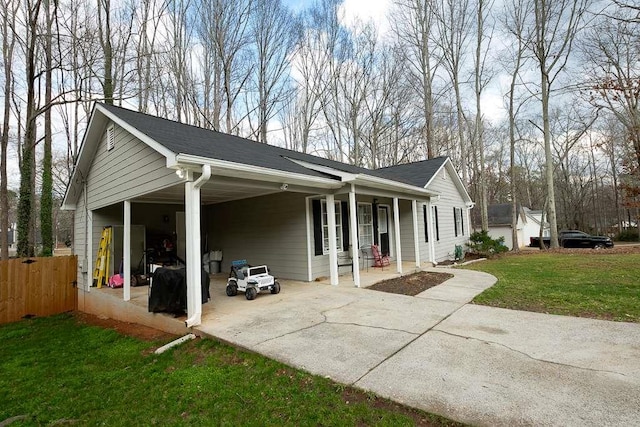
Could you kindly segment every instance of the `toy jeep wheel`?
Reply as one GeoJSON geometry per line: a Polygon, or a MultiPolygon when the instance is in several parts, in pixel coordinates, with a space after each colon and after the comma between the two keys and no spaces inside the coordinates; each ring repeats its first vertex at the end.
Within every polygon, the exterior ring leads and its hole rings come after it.
{"type": "Polygon", "coordinates": [[[235,283],[231,283],[227,285],[226,289],[226,293],[228,297],[236,296],[238,291],[237,285],[235,283]]]}
{"type": "Polygon", "coordinates": [[[280,286],[279,282],[276,281],[271,289],[271,293],[274,294],[278,294],[280,291],[280,286]]]}
{"type": "Polygon", "coordinates": [[[256,298],[257,294],[256,288],[250,287],[246,289],[245,294],[247,300],[252,300],[256,298]]]}

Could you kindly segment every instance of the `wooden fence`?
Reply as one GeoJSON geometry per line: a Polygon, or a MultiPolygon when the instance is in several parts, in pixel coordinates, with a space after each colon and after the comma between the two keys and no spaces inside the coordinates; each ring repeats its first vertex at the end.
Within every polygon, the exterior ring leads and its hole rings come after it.
{"type": "Polygon", "coordinates": [[[10,259],[6,261],[0,261],[0,324],[17,321],[25,317],[38,316],[47,316],[77,309],[77,256],[63,256],[60,257],[10,259]]]}

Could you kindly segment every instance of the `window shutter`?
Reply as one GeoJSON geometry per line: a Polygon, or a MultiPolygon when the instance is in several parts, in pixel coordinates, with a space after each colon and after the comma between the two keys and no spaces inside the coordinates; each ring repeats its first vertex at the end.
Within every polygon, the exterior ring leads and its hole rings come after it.
{"type": "Polygon", "coordinates": [[[423,205],[423,212],[424,228],[425,242],[427,242],[429,241],[428,234],[428,223],[427,206],[425,205],[423,205]]]}
{"type": "Polygon", "coordinates": [[[321,200],[312,200],[313,223],[314,239],[314,243],[315,255],[323,255],[322,227],[321,200]]]}
{"type": "Polygon", "coordinates": [[[378,204],[372,204],[372,224],[373,230],[372,228],[373,236],[373,241],[375,245],[380,245],[379,238],[379,231],[378,208],[378,204]]]}
{"type": "Polygon", "coordinates": [[[461,233],[464,237],[465,232],[464,231],[464,220],[463,209],[461,208],[458,210],[460,211],[461,227],[462,228],[461,233]]]}
{"type": "Polygon", "coordinates": [[[454,207],[453,210],[454,229],[455,238],[456,237],[458,236],[457,217],[457,208],[454,207]]]}
{"type": "Polygon", "coordinates": [[[436,229],[436,240],[439,241],[439,230],[438,215],[438,211],[437,206],[434,206],[435,221],[436,229]]]}
{"type": "Polygon", "coordinates": [[[349,225],[350,225],[349,219],[348,204],[346,201],[342,201],[341,204],[342,223],[343,245],[343,250],[348,251],[350,243],[350,229],[349,225]]]}

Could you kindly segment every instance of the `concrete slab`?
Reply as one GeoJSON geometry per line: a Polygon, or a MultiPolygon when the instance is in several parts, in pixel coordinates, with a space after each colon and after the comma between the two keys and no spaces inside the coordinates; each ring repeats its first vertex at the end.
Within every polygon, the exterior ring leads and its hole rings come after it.
{"type": "Polygon", "coordinates": [[[349,304],[325,311],[326,322],[333,323],[352,324],[420,334],[433,327],[451,313],[459,308],[460,304],[443,301],[422,301],[410,296],[400,295],[362,289],[343,289],[331,293],[340,295],[341,299],[351,295],[355,298],[349,304]]]}
{"type": "Polygon", "coordinates": [[[579,368],[540,361],[500,345],[463,337],[449,335],[444,332],[432,331],[416,340],[361,379],[355,385],[400,402],[475,425],[556,425],[560,426],[611,425],[638,425],[640,418],[640,388],[637,381],[624,375],[579,368]]]}
{"type": "Polygon", "coordinates": [[[324,323],[264,342],[253,348],[258,352],[293,366],[315,374],[329,377],[339,382],[349,384],[353,383],[410,341],[417,335],[401,331],[355,325],[324,323]]]}
{"type": "Polygon", "coordinates": [[[444,287],[441,285],[429,289],[415,296],[421,298],[425,298],[458,303],[459,307],[473,300],[480,292],[474,288],[451,285],[444,287]]]}
{"type": "Polygon", "coordinates": [[[640,324],[634,323],[616,322],[511,310],[475,305],[466,305],[435,328],[443,332],[493,343],[523,354],[534,359],[599,371],[606,371],[620,374],[638,379],[640,388],[640,324]]]}

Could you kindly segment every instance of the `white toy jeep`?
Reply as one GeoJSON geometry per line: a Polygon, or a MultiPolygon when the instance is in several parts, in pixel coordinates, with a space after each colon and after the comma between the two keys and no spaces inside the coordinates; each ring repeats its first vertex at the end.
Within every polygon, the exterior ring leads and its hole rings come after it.
{"type": "Polygon", "coordinates": [[[254,300],[259,292],[268,290],[273,294],[278,294],[280,291],[280,285],[276,279],[270,275],[266,265],[252,267],[247,264],[246,260],[232,261],[231,269],[226,288],[226,294],[231,297],[237,295],[238,291],[244,292],[247,300],[254,300]]]}

